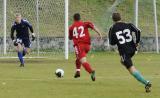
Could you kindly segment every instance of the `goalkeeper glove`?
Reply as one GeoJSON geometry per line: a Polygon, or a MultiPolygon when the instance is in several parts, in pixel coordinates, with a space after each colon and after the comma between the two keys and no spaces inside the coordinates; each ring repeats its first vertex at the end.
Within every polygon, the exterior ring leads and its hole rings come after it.
{"type": "Polygon", "coordinates": [[[35,35],[36,34],[32,33],[32,41],[36,40],[35,39],[35,35]]]}
{"type": "Polygon", "coordinates": [[[12,40],[14,45],[14,46],[18,46],[18,42],[17,44],[16,40],[12,40]]]}

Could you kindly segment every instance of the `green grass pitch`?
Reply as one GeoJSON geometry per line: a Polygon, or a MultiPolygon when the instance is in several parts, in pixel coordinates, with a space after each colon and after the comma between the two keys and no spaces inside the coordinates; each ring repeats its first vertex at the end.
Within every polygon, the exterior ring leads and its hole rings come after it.
{"type": "Polygon", "coordinates": [[[25,68],[19,68],[18,65],[19,64],[17,59],[0,59],[0,98],[160,98],[160,55],[154,54],[147,54],[141,53],[137,54],[134,58],[134,63],[137,68],[147,79],[151,80],[153,85],[151,93],[145,93],[144,86],[135,80],[119,62],[119,57],[117,53],[99,52],[93,52],[88,55],[88,59],[92,65],[96,70],[96,75],[97,77],[95,82],[92,82],[88,73],[86,73],[82,67],[82,71],[81,78],[77,79],[73,79],[75,65],[74,64],[74,54],[70,55],[70,59],[68,61],[61,58],[54,56],[52,58],[34,59],[26,59],[26,64],[25,68]],[[62,68],[65,72],[64,78],[58,79],[55,77],[54,73],[57,68],[62,68]]]}

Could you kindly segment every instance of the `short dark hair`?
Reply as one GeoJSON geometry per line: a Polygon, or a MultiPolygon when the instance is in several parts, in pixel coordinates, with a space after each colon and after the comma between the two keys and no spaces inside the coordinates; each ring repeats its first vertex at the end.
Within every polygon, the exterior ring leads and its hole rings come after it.
{"type": "Polygon", "coordinates": [[[120,13],[116,12],[117,13],[113,13],[112,15],[112,19],[115,23],[116,22],[121,20],[121,16],[120,13]]]}
{"type": "Polygon", "coordinates": [[[20,16],[22,15],[20,13],[16,13],[15,16],[15,17],[20,16]]]}
{"type": "Polygon", "coordinates": [[[75,13],[73,17],[75,21],[79,21],[81,18],[80,14],[79,13],[75,13]]]}

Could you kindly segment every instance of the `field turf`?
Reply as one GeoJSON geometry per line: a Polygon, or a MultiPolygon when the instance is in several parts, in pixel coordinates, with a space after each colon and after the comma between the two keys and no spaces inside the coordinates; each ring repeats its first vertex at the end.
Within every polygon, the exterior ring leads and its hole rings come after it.
{"type": "Polygon", "coordinates": [[[19,64],[17,59],[0,59],[0,98],[160,98],[160,55],[147,53],[141,53],[137,54],[134,58],[134,63],[137,68],[146,78],[152,81],[153,87],[151,93],[144,93],[144,86],[135,80],[119,62],[119,57],[117,53],[99,52],[91,53],[88,55],[88,59],[92,65],[96,70],[96,75],[97,77],[95,82],[92,82],[89,75],[85,72],[82,67],[82,71],[81,78],[77,79],[73,79],[74,71],[74,57],[72,53],[68,61],[56,56],[51,57],[53,58],[30,59],[26,59],[26,64],[25,68],[18,68],[19,64]],[[62,79],[57,79],[54,74],[54,73],[57,68],[61,68],[65,70],[65,75],[62,79]]]}

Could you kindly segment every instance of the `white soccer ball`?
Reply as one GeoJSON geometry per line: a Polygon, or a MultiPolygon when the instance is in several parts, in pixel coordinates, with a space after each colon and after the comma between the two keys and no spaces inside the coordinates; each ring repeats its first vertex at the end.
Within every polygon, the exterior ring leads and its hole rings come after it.
{"type": "Polygon", "coordinates": [[[64,75],[64,70],[62,69],[56,69],[55,75],[59,78],[62,78],[64,75]]]}

